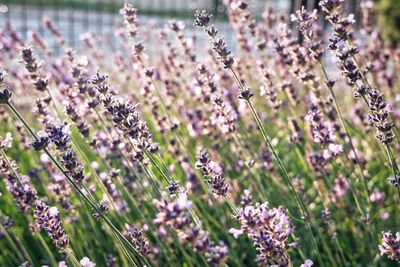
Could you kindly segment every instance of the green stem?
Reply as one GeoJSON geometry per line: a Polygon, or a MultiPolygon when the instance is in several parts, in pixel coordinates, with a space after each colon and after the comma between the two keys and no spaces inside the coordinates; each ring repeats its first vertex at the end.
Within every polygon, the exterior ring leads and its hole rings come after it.
{"type": "MultiPolygon", "coordinates": [[[[264,139],[278,164],[279,167],[283,174],[283,176],[291,191],[294,197],[295,197],[296,203],[300,211],[305,223],[308,232],[316,255],[321,265],[323,262],[315,239],[310,225],[309,221],[308,221],[310,217],[307,209],[304,203],[300,198],[292,183],[286,170],[281,160],[277,154],[268,137],[259,117],[255,109],[250,100],[246,100],[246,103],[249,107],[259,129],[264,139]]],[[[229,68],[235,78],[241,89],[244,90],[244,86],[233,68],[229,68]]]]}
{"type": "MultiPolygon", "coordinates": [[[[73,179],[58,161],[54,157],[47,148],[43,149],[43,150],[47,155],[50,159],[67,179],[69,182],[78,193],[86,202],[94,210],[101,216],[109,227],[118,235],[128,248],[138,254],[136,250],[133,246],[119,230],[115,226],[103,212],[99,208],[96,204],[92,202],[88,196],[82,191],[73,179]]],[[[25,120],[9,101],[6,105],[11,109],[15,116],[17,116],[27,129],[35,139],[39,140],[38,136],[34,132],[33,130],[25,120]]]]}
{"type": "MultiPolygon", "coordinates": [[[[340,108],[339,107],[335,94],[332,88],[326,85],[326,87],[330,93],[333,100],[335,109],[338,114],[340,121],[341,124],[349,140],[349,144],[352,151],[355,157],[357,169],[362,178],[367,202],[369,209],[371,209],[371,205],[369,197],[370,196],[370,192],[368,187],[366,178],[363,173],[360,164],[360,160],[359,160],[354,146],[351,137],[344,121],[344,119],[340,108]]],[[[318,61],[318,62],[326,80],[330,80],[329,79],[328,75],[321,61],[318,61]]]]}

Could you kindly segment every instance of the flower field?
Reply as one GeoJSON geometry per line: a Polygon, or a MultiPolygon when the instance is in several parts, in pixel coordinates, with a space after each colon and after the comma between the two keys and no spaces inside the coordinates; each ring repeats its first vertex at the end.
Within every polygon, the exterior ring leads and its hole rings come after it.
{"type": "Polygon", "coordinates": [[[285,266],[397,266],[400,262],[400,170],[398,166],[400,110],[400,46],[384,39],[376,25],[373,2],[362,1],[360,22],[344,12],[344,0],[321,0],[318,10],[310,11],[303,7],[292,15],[280,14],[268,6],[260,18],[253,16],[247,3],[240,0],[224,0],[235,44],[228,44],[209,12],[197,10],[190,25],[172,19],[167,25],[141,22],[134,6],[126,2],[120,11],[120,21],[111,37],[121,44],[117,49],[105,38],[101,44],[95,33],[81,35],[81,48],[75,49],[67,46],[65,39],[49,17],[42,20],[45,29],[56,49],[37,32],[31,31],[26,41],[9,22],[0,29],[0,266],[285,266]]]}

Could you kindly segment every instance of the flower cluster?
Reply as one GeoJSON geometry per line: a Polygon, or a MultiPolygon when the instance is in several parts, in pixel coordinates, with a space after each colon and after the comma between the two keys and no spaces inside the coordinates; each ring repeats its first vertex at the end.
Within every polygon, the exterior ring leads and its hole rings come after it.
{"type": "Polygon", "coordinates": [[[111,117],[116,126],[128,137],[134,141],[135,151],[135,158],[141,161],[144,157],[143,153],[157,153],[159,149],[158,144],[152,140],[152,136],[145,122],[140,119],[138,108],[138,105],[133,105],[124,99],[115,97],[114,95],[109,92],[109,87],[107,83],[107,77],[97,73],[92,82],[94,83],[100,95],[100,99],[104,106],[107,112],[111,117]]]}
{"type": "Polygon", "coordinates": [[[311,110],[307,113],[306,120],[308,122],[312,138],[315,143],[320,145],[325,148],[323,152],[324,159],[329,159],[334,158],[339,155],[342,151],[342,146],[338,144],[335,136],[333,133],[332,127],[323,121],[321,113],[316,106],[313,106],[311,110]]]}
{"type": "Polygon", "coordinates": [[[50,140],[57,148],[60,152],[61,158],[62,158],[61,162],[67,170],[70,176],[77,182],[81,182],[85,177],[83,171],[84,169],[82,165],[79,161],[75,152],[70,145],[69,140],[70,136],[69,125],[65,123],[59,121],[55,121],[53,125],[46,131],[47,135],[50,140]]]}
{"type": "Polygon", "coordinates": [[[302,5],[301,10],[296,10],[295,14],[291,14],[290,18],[292,19],[290,20],[299,24],[298,27],[300,32],[305,36],[310,39],[312,38],[314,33],[312,30],[314,24],[317,19],[317,10],[315,9],[311,12],[307,11],[305,7],[303,6],[302,5]]]}
{"type": "Polygon", "coordinates": [[[313,10],[312,12],[307,11],[303,5],[300,10],[296,11],[296,13],[290,16],[291,20],[297,23],[299,30],[307,40],[307,44],[308,48],[311,53],[311,57],[318,62],[322,57],[323,53],[322,42],[318,38],[316,31],[317,12],[317,10],[313,10]]]}
{"type": "Polygon", "coordinates": [[[200,76],[197,80],[198,85],[206,85],[207,89],[202,90],[204,100],[207,104],[211,100],[212,104],[211,111],[212,115],[211,118],[211,122],[218,125],[222,133],[231,133],[235,131],[237,118],[238,117],[236,113],[233,109],[229,102],[223,99],[222,91],[218,89],[215,79],[215,75],[211,73],[209,68],[203,64],[200,64],[197,68],[198,72],[200,76]]]}
{"type": "Polygon", "coordinates": [[[201,28],[205,31],[210,38],[214,50],[217,54],[219,59],[223,64],[225,68],[231,68],[234,63],[234,59],[229,50],[223,37],[217,37],[218,31],[214,25],[209,25],[210,21],[211,21],[212,15],[207,14],[206,10],[201,11],[197,10],[195,16],[194,26],[201,28]]]}
{"type": "Polygon", "coordinates": [[[219,169],[216,163],[212,161],[208,153],[203,149],[197,157],[196,168],[200,170],[204,176],[205,179],[208,185],[210,186],[213,193],[219,196],[225,196],[229,189],[229,185],[226,182],[221,171],[217,169],[219,169]]]}
{"type": "Polygon", "coordinates": [[[347,41],[353,39],[353,31],[352,27],[355,22],[353,13],[347,17],[342,16],[342,4],[345,0],[324,0],[319,3],[323,11],[327,13],[326,17],[332,25],[334,32],[333,36],[329,39],[330,41],[329,48],[333,50],[337,48],[338,43],[347,41]]]}
{"type": "Polygon", "coordinates": [[[340,175],[339,177],[335,179],[334,184],[331,190],[332,194],[332,202],[338,204],[340,200],[344,197],[346,193],[349,188],[349,184],[348,183],[343,175],[340,175]]]}
{"type": "MultiPolygon", "coordinates": [[[[363,30],[355,27],[353,16],[343,13],[350,6],[343,0],[320,0],[320,10],[307,10],[304,6],[290,16],[274,12],[271,6],[257,19],[253,15],[255,1],[237,0],[221,0],[217,11],[224,9],[231,31],[224,37],[213,24],[211,13],[197,10],[193,27],[186,28],[182,22],[165,20],[160,23],[147,18],[141,23],[138,10],[126,0],[114,31],[101,38],[92,33],[81,35],[82,46],[71,49],[52,19],[44,19],[43,31],[29,33],[29,38],[16,32],[8,21],[0,32],[0,98],[0,173],[6,192],[0,192],[0,203],[16,207],[2,207],[0,217],[0,235],[5,257],[0,257],[0,265],[24,265],[56,264],[53,259],[60,259],[59,267],[71,264],[93,267],[96,261],[107,266],[127,265],[178,266],[185,262],[189,265],[223,266],[227,265],[292,266],[324,266],[349,265],[349,261],[364,265],[371,264],[378,250],[370,233],[382,225],[395,225],[400,216],[395,211],[396,198],[392,197],[400,185],[397,156],[400,152],[394,123],[400,120],[400,95],[399,90],[400,46],[394,47],[376,27],[373,3],[367,0],[361,5],[363,30]],[[321,16],[326,11],[333,35],[328,41],[321,16]],[[26,231],[39,235],[48,233],[51,238],[28,238],[26,231]],[[328,49],[333,52],[337,65],[328,58],[328,49]],[[46,242],[54,242],[55,252],[46,248],[46,242]],[[98,250],[90,252],[90,244],[100,245],[98,250]],[[14,242],[22,251],[15,250],[7,242],[14,242]],[[303,241],[301,251],[297,253],[298,239],[303,241]],[[144,42],[149,42],[149,54],[145,53],[144,42]],[[11,158],[19,159],[22,172],[11,158]],[[373,142],[375,129],[379,142],[373,142]],[[99,70],[109,73],[110,77],[100,74],[99,70]],[[10,74],[4,82],[6,70],[10,74]],[[7,132],[15,132],[14,139],[7,132]],[[293,217],[300,214],[302,221],[293,217]]],[[[400,263],[400,235],[394,229],[384,233],[380,253],[400,263]]]]}
{"type": "Polygon", "coordinates": [[[129,231],[129,235],[135,247],[136,251],[140,254],[144,256],[147,256],[151,251],[151,249],[149,243],[147,239],[144,235],[143,233],[143,229],[139,229],[139,228],[135,226],[129,231]]]}
{"type": "Polygon", "coordinates": [[[2,88],[4,89],[0,89],[0,104],[4,104],[8,103],[12,96],[12,92],[8,89],[10,88],[2,88]]]}
{"type": "Polygon", "coordinates": [[[91,260],[87,257],[82,258],[79,262],[83,267],[95,267],[96,265],[95,263],[91,262],[91,260]]]}
{"type": "Polygon", "coordinates": [[[295,246],[295,243],[289,243],[288,239],[293,231],[293,226],[286,211],[283,207],[273,208],[269,207],[268,203],[259,204],[258,203],[253,206],[246,206],[240,213],[237,218],[241,225],[240,230],[232,228],[228,231],[234,235],[235,239],[240,235],[245,234],[253,241],[258,253],[257,258],[257,263],[262,266],[266,265],[268,262],[272,261],[281,266],[288,266],[288,258],[286,251],[290,248],[295,246]]]}
{"type": "Polygon", "coordinates": [[[75,152],[72,148],[70,144],[70,125],[62,122],[58,120],[54,120],[47,126],[48,128],[43,131],[41,131],[37,134],[38,138],[32,141],[32,145],[36,150],[40,150],[46,148],[50,144],[54,144],[60,153],[61,158],[61,162],[68,172],[69,175],[77,182],[81,182],[85,178],[83,171],[84,169],[82,165],[79,161],[77,156],[75,152]]]}
{"type": "Polygon", "coordinates": [[[302,143],[304,140],[304,138],[300,128],[296,119],[292,118],[289,121],[289,126],[292,133],[289,137],[289,139],[291,142],[298,143],[302,143]]]}
{"type": "Polygon", "coordinates": [[[155,200],[154,202],[159,210],[156,218],[153,222],[158,225],[165,224],[171,227],[177,231],[180,242],[185,243],[189,243],[193,248],[196,251],[204,254],[208,262],[213,265],[211,266],[220,267],[225,260],[228,254],[228,247],[222,242],[217,244],[209,239],[208,235],[197,226],[193,226],[190,222],[189,210],[193,203],[187,199],[187,194],[182,192],[181,192],[176,200],[172,201],[169,201],[166,194],[163,194],[162,200],[155,200]]]}
{"type": "Polygon", "coordinates": [[[51,207],[47,206],[43,201],[38,200],[35,205],[34,215],[36,224],[47,232],[52,240],[59,249],[63,250],[67,248],[69,243],[69,239],[64,230],[60,218],[59,210],[55,207],[51,207]]]}
{"type": "Polygon", "coordinates": [[[135,37],[137,36],[139,31],[138,24],[137,13],[137,9],[133,7],[133,5],[127,2],[125,2],[123,7],[120,12],[123,16],[125,25],[131,37],[135,37]]]}
{"type": "Polygon", "coordinates": [[[183,22],[174,20],[169,23],[169,25],[170,29],[175,33],[181,46],[183,47],[184,51],[184,53],[191,62],[196,62],[196,56],[193,52],[192,46],[190,44],[185,38],[183,33],[184,27],[184,26],[183,22]]]}
{"type": "Polygon", "coordinates": [[[154,201],[159,211],[156,218],[153,222],[156,224],[160,224],[164,223],[175,229],[182,229],[186,227],[190,224],[190,217],[188,211],[192,204],[192,202],[187,200],[187,193],[180,193],[177,199],[173,202],[169,202],[168,198],[165,195],[162,200],[154,201]]]}
{"type": "Polygon", "coordinates": [[[13,139],[11,134],[9,131],[7,134],[6,132],[6,137],[3,139],[0,135],[0,149],[12,147],[12,143],[13,139]]]}
{"type": "Polygon", "coordinates": [[[47,79],[41,77],[40,72],[40,67],[41,69],[40,63],[38,63],[34,54],[31,47],[23,47],[21,51],[23,60],[25,65],[25,67],[29,74],[29,76],[36,89],[39,91],[44,91],[48,90],[48,83],[47,79]]]}
{"type": "MultiPolygon", "coordinates": [[[[11,98],[12,97],[12,93],[8,87],[9,86],[4,86],[4,88],[0,88],[0,104],[7,104],[11,98]]],[[[0,70],[0,86],[3,87],[5,72],[0,70]]]]}
{"type": "Polygon", "coordinates": [[[65,39],[64,38],[61,34],[60,32],[49,17],[44,17],[43,19],[43,23],[46,28],[50,31],[53,36],[55,36],[56,39],[59,44],[62,45],[65,43],[65,39]]]}
{"type": "Polygon", "coordinates": [[[380,254],[381,255],[387,254],[389,258],[398,262],[400,262],[400,232],[397,232],[395,235],[390,231],[386,232],[382,232],[382,242],[379,246],[380,254]]]}
{"type": "Polygon", "coordinates": [[[26,175],[22,175],[18,174],[18,166],[13,161],[0,156],[0,174],[4,177],[7,190],[11,193],[17,206],[21,212],[26,212],[35,202],[37,198],[36,190],[31,185],[30,177],[26,175]]]}
{"type": "Polygon", "coordinates": [[[277,97],[277,90],[273,83],[273,75],[266,67],[264,63],[265,62],[259,61],[258,64],[259,70],[262,76],[262,84],[259,89],[260,89],[260,95],[264,97],[264,94],[271,103],[271,105],[274,110],[278,110],[281,106],[282,105],[282,101],[278,100],[277,97]]]}
{"type": "Polygon", "coordinates": [[[393,132],[394,123],[388,121],[390,113],[389,109],[386,103],[383,98],[383,94],[379,92],[376,88],[372,88],[372,89],[368,91],[368,102],[369,108],[371,112],[370,118],[374,125],[376,129],[376,136],[381,143],[387,145],[394,141],[395,136],[393,132]]]}
{"type": "Polygon", "coordinates": [[[357,81],[361,79],[361,74],[354,61],[351,57],[352,56],[356,53],[356,50],[349,49],[343,44],[345,43],[340,43],[337,48],[336,53],[336,55],[339,61],[340,69],[341,69],[343,74],[347,79],[348,84],[353,85],[355,86],[355,90],[354,95],[356,97],[366,95],[364,94],[368,91],[361,86],[357,86],[357,81]]]}

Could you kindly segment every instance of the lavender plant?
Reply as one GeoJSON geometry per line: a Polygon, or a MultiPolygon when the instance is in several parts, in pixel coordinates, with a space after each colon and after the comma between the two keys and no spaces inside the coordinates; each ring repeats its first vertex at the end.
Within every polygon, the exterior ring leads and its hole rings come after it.
{"type": "Polygon", "coordinates": [[[400,174],[396,159],[400,149],[397,125],[400,120],[399,97],[400,46],[394,46],[383,38],[376,26],[372,1],[363,1],[361,22],[358,26],[352,14],[344,14],[344,0],[322,0],[318,9],[310,11],[303,7],[289,16],[280,14],[267,6],[261,18],[254,16],[249,2],[240,0],[223,0],[235,44],[219,32],[219,23],[206,11],[195,11],[194,26],[173,19],[166,24],[142,22],[137,9],[127,1],[121,9],[121,20],[112,33],[120,49],[111,49],[97,40],[94,34],[82,35],[82,49],[73,50],[50,17],[43,18],[43,28],[51,33],[46,38],[33,30],[26,41],[9,22],[0,31],[0,234],[0,266],[341,266],[396,266],[400,261],[398,228],[400,197],[400,174]],[[324,16],[330,26],[324,28],[324,16]]]}

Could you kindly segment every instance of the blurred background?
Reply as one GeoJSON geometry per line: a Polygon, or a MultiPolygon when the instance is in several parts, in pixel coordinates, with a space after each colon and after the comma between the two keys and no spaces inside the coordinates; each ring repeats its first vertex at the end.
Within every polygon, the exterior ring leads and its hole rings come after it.
{"type": "MultiPolygon", "coordinates": [[[[0,0],[0,34],[9,20],[16,31],[20,32],[24,39],[29,38],[29,31],[36,31],[47,41],[46,35],[51,34],[45,31],[43,24],[43,17],[49,17],[65,38],[67,43],[71,47],[78,48],[79,40],[85,32],[95,33],[98,40],[106,38],[112,43],[113,41],[112,34],[115,29],[114,25],[121,21],[118,12],[125,0],[0,0]]],[[[187,27],[186,31],[193,31],[192,23],[194,10],[199,9],[205,9],[214,14],[219,28],[227,39],[228,43],[232,43],[233,37],[227,22],[223,0],[130,0],[139,9],[140,24],[153,22],[161,25],[174,18],[182,20],[187,27]]],[[[381,0],[376,2],[378,18],[385,36],[395,41],[399,40],[400,18],[400,0],[381,0]]],[[[292,13],[303,5],[309,9],[318,8],[318,0],[247,0],[254,15],[260,18],[267,5],[272,6],[275,10],[284,14],[292,13]]],[[[355,13],[357,22],[360,15],[360,5],[363,0],[345,0],[347,13],[355,13]]]]}

